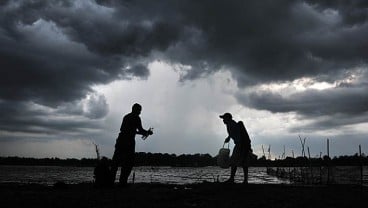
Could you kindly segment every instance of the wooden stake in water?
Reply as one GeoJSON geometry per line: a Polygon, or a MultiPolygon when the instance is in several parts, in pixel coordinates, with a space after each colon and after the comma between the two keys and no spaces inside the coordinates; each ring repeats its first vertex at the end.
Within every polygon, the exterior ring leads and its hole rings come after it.
{"type": "Polygon", "coordinates": [[[360,163],[360,169],[361,181],[361,185],[363,185],[363,165],[362,158],[361,145],[359,145],[359,149],[360,163]]]}
{"type": "Polygon", "coordinates": [[[93,144],[95,147],[96,154],[97,156],[97,160],[100,160],[100,154],[99,149],[97,144],[93,143],[93,144]]]}
{"type": "Polygon", "coordinates": [[[310,168],[310,180],[312,183],[313,179],[313,174],[312,167],[312,163],[311,159],[309,146],[307,147],[308,153],[309,162],[310,168]]]}
{"type": "MultiPolygon", "coordinates": [[[[327,164],[327,184],[331,183],[330,182],[330,162],[328,161],[327,164]]],[[[327,152],[328,160],[329,160],[330,159],[329,150],[329,139],[327,139],[327,152]]]]}
{"type": "Polygon", "coordinates": [[[305,147],[306,138],[305,137],[303,141],[302,139],[299,134],[299,138],[302,146],[302,157],[305,157],[305,151],[304,147],[305,147]]]}
{"type": "MultiPolygon", "coordinates": [[[[293,169],[293,175],[292,176],[293,180],[295,180],[295,176],[296,172],[295,163],[293,159],[293,165],[292,163],[293,169]]],[[[294,160],[294,152],[292,149],[292,157],[294,160]]]]}
{"type": "Polygon", "coordinates": [[[268,150],[268,159],[271,160],[271,145],[269,145],[268,150]]]}
{"type": "Polygon", "coordinates": [[[135,181],[135,170],[133,173],[132,180],[133,185],[135,181]]]}
{"type": "Polygon", "coordinates": [[[320,178],[320,184],[322,184],[322,163],[323,165],[322,160],[322,152],[320,152],[320,160],[319,164],[320,178]]]}

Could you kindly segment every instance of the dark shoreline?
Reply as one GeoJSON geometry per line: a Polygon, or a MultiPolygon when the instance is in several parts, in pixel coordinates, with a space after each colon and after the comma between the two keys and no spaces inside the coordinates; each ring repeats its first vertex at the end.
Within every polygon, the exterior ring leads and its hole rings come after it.
{"type": "Polygon", "coordinates": [[[36,207],[40,208],[45,207],[325,207],[353,207],[367,204],[368,200],[368,187],[349,185],[309,186],[296,185],[252,184],[247,185],[237,184],[209,183],[190,184],[184,185],[156,184],[149,184],[145,183],[133,184],[125,188],[116,187],[101,189],[94,188],[92,183],[72,184],[61,184],[50,186],[35,184],[0,183],[0,206],[12,208],[19,207],[36,207]]]}

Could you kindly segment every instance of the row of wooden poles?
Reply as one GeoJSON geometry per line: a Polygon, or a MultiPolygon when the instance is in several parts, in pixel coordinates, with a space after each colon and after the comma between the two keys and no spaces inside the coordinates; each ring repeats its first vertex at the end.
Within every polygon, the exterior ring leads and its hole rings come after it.
{"type": "MultiPolygon", "coordinates": [[[[313,183],[314,179],[313,174],[313,170],[310,153],[309,148],[307,146],[309,165],[305,163],[305,166],[301,166],[295,167],[295,165],[291,165],[290,167],[267,167],[267,172],[268,174],[277,176],[281,178],[285,178],[295,182],[300,181],[304,183],[313,183]],[[300,172],[299,177],[297,171],[299,168],[300,172]],[[308,171],[311,174],[308,178],[308,171]]],[[[327,162],[326,166],[322,167],[322,163],[319,167],[319,183],[322,183],[322,168],[325,167],[327,172],[327,176],[326,183],[329,184],[331,183],[331,163],[327,162]]],[[[360,178],[360,184],[363,185],[364,183],[364,169],[363,164],[361,161],[359,166],[360,178]]],[[[305,146],[306,138],[303,139],[299,136],[302,147],[302,155],[304,159],[306,157],[305,150],[305,146]]],[[[330,158],[330,146],[329,139],[327,139],[327,157],[330,158]]],[[[362,158],[362,152],[361,145],[359,145],[359,157],[362,158]]],[[[268,152],[268,159],[271,159],[270,147],[269,145],[268,152]]],[[[285,145],[284,147],[284,151],[282,159],[285,159],[285,145]]],[[[262,145],[263,155],[265,156],[264,150],[262,145]]],[[[294,158],[294,153],[292,150],[292,158],[294,158]]],[[[320,153],[320,157],[322,160],[322,153],[320,153]]]]}

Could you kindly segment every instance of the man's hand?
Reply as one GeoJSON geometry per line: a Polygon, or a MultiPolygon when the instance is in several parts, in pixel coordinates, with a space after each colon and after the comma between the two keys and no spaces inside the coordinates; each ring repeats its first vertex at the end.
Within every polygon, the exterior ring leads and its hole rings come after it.
{"type": "Polygon", "coordinates": [[[153,130],[152,132],[153,128],[151,126],[145,133],[142,137],[143,140],[145,140],[148,136],[153,134],[153,130]]]}
{"type": "Polygon", "coordinates": [[[150,127],[147,132],[148,135],[152,135],[153,133],[153,129],[154,128],[150,127]]]}
{"type": "Polygon", "coordinates": [[[227,137],[224,142],[227,143],[230,141],[230,137],[227,137]]]}

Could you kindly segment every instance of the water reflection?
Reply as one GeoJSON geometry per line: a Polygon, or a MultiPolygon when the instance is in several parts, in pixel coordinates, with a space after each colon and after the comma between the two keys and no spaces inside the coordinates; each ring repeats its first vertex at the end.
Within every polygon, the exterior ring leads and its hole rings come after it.
{"type": "MultiPolygon", "coordinates": [[[[62,181],[66,183],[71,184],[93,181],[93,167],[70,167],[48,166],[0,166],[0,182],[34,183],[45,184],[51,185],[58,181],[62,181]]],[[[135,183],[157,183],[182,184],[208,182],[224,181],[229,178],[230,169],[223,169],[216,167],[203,167],[199,168],[179,167],[153,167],[145,166],[143,167],[136,167],[132,170],[135,174],[135,183]]],[[[276,184],[289,183],[288,180],[279,179],[274,176],[267,175],[266,168],[252,167],[249,170],[249,183],[264,184],[276,184]]],[[[241,183],[243,179],[243,174],[241,169],[239,169],[234,182],[241,183]]],[[[132,182],[132,178],[133,174],[130,175],[129,182],[132,182]]]]}
{"type": "MultiPolygon", "coordinates": [[[[222,182],[228,179],[230,175],[230,169],[221,169],[217,167],[188,168],[178,167],[173,168],[169,167],[136,167],[134,171],[135,171],[135,182],[156,183],[184,184],[191,183],[200,183],[204,181],[209,182],[215,182],[217,181],[222,182]]],[[[289,183],[288,180],[279,179],[273,176],[267,175],[266,168],[252,167],[249,170],[249,183],[254,183],[258,184],[261,183],[274,184],[289,183]]],[[[240,168],[237,173],[235,178],[235,182],[241,183],[243,179],[243,174],[240,168]]],[[[129,180],[132,181],[132,175],[129,180]]]]}

